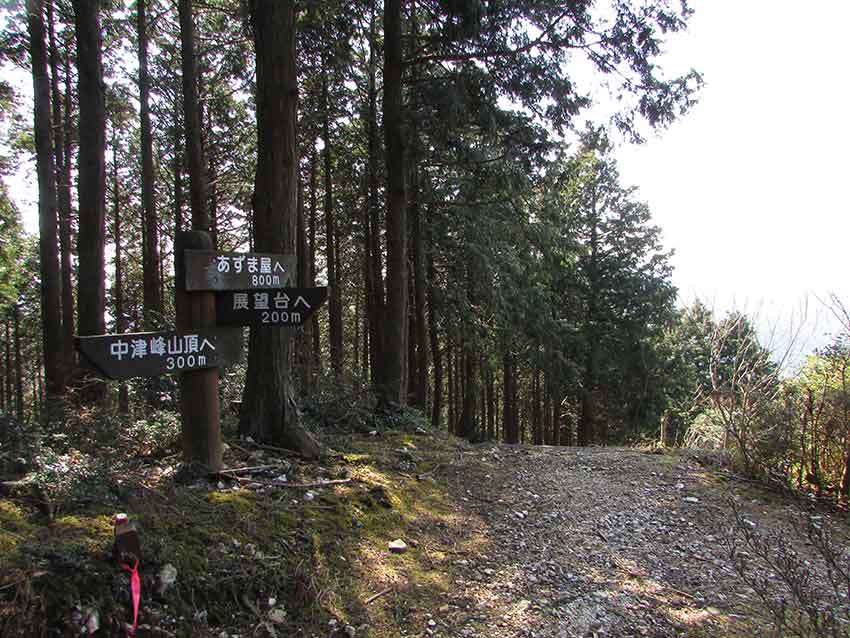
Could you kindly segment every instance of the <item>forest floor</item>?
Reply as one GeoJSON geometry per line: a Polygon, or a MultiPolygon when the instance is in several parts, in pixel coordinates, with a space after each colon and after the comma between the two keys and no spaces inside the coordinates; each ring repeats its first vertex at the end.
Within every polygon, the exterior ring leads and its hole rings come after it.
{"type": "MultiPolygon", "coordinates": [[[[805,557],[812,552],[796,505],[704,466],[686,450],[657,454],[622,448],[572,448],[467,444],[441,434],[384,432],[376,436],[336,435],[333,454],[320,464],[301,463],[288,455],[232,441],[225,459],[232,472],[187,483],[176,481],[176,459],[159,459],[121,472],[124,488],[97,502],[79,503],[56,512],[48,525],[31,504],[16,498],[0,498],[0,635],[78,635],[93,610],[98,614],[99,635],[119,635],[117,618],[130,618],[125,575],[110,556],[112,512],[125,510],[140,524],[142,544],[142,598],[139,636],[212,636],[218,638],[258,636],[477,638],[559,638],[593,636],[755,636],[764,633],[769,620],[755,590],[736,576],[731,549],[748,550],[729,532],[742,524],[783,537],[805,557]],[[390,542],[404,540],[404,551],[391,551],[390,542]]],[[[753,559],[750,574],[781,592],[781,578],[753,559]]]]}

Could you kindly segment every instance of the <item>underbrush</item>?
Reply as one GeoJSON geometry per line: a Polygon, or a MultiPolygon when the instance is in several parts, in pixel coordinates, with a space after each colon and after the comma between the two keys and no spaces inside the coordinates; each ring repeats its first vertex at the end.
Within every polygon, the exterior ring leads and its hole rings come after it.
{"type": "Polygon", "coordinates": [[[350,433],[354,432],[368,434],[386,429],[398,431],[423,432],[430,426],[421,411],[406,406],[386,405],[381,401],[373,388],[350,379],[337,380],[330,375],[318,377],[314,390],[301,403],[304,415],[313,428],[328,431],[350,433]]]}
{"type": "Polygon", "coordinates": [[[734,523],[730,536],[730,556],[736,573],[755,593],[772,624],[777,636],[795,636],[799,638],[850,638],[850,534],[824,516],[816,514],[800,514],[800,524],[808,545],[813,551],[808,555],[802,556],[785,535],[775,531],[762,531],[738,509],[733,500],[734,523]]]}
{"type": "MultiPolygon", "coordinates": [[[[140,636],[282,636],[327,628],[330,621],[339,622],[339,628],[371,627],[357,635],[397,636],[396,606],[405,594],[401,583],[424,577],[414,549],[406,556],[388,555],[386,544],[444,513],[444,491],[436,481],[412,479],[412,475],[433,469],[432,454],[452,447],[443,437],[420,430],[425,421],[411,410],[389,410],[369,418],[370,431],[365,436],[348,434],[339,423],[333,431],[312,423],[337,449],[319,465],[302,463],[282,452],[236,438],[227,442],[224,463],[231,468],[268,468],[262,470],[183,479],[180,472],[179,425],[176,415],[163,410],[140,419],[91,412],[78,415],[59,431],[29,432],[23,474],[3,476],[10,488],[0,499],[0,636],[47,636],[82,635],[99,625],[98,635],[123,635],[123,625],[132,618],[128,576],[113,555],[113,516],[125,511],[139,528],[142,554],[140,636]],[[396,595],[366,606],[365,601],[392,583],[396,595]],[[285,473],[287,485],[276,483],[285,473]]],[[[332,413],[333,399],[328,393],[318,414],[332,413]]]]}

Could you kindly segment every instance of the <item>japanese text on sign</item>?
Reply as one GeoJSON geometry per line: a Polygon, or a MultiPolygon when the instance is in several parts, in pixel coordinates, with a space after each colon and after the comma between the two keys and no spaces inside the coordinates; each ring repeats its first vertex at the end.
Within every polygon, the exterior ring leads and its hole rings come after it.
{"type": "Polygon", "coordinates": [[[268,292],[237,292],[233,294],[232,310],[251,310],[260,311],[260,323],[285,323],[290,321],[297,323],[301,321],[301,309],[306,312],[313,307],[303,296],[298,295],[293,302],[290,297],[285,291],[279,290],[273,294],[268,292]]]}
{"type": "Polygon", "coordinates": [[[215,347],[207,338],[201,338],[196,334],[186,334],[184,335],[174,335],[167,338],[163,336],[156,336],[140,338],[118,339],[110,344],[110,355],[118,361],[129,359],[143,359],[147,357],[165,357],[166,370],[178,370],[186,368],[201,367],[207,365],[207,356],[203,351],[210,350],[215,351],[215,347]]]}
{"type": "Polygon", "coordinates": [[[184,254],[186,262],[186,287],[188,291],[210,290],[274,289],[287,285],[292,278],[295,268],[295,256],[269,253],[245,253],[186,250],[184,254]]]}

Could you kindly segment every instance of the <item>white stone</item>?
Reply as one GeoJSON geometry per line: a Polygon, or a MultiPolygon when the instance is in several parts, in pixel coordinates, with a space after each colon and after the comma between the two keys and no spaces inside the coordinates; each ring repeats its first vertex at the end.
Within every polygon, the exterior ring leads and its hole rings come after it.
{"type": "Polygon", "coordinates": [[[402,553],[406,552],[407,548],[407,544],[401,539],[395,539],[388,544],[388,548],[390,552],[397,553],[402,553]]]}

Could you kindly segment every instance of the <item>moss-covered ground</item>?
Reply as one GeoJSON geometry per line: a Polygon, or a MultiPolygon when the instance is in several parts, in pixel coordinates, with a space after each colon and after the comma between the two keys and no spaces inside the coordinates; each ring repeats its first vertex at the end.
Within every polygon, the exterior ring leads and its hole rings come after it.
{"type": "Polygon", "coordinates": [[[327,636],[335,631],[379,638],[399,636],[401,624],[413,622],[418,611],[436,606],[448,587],[444,573],[433,568],[433,560],[457,549],[454,531],[464,523],[435,470],[455,453],[457,443],[442,435],[385,432],[375,436],[336,436],[330,454],[318,464],[301,463],[294,457],[233,440],[224,459],[229,468],[272,466],[264,470],[177,481],[175,456],[137,465],[105,499],[77,500],[62,507],[50,519],[32,496],[0,497],[0,636],[80,635],[87,618],[96,613],[100,628],[97,635],[122,635],[122,624],[131,618],[128,578],[113,555],[112,515],[123,510],[138,526],[142,550],[142,587],[139,635],[210,636],[327,636]],[[177,571],[175,583],[161,591],[163,569],[169,564],[177,571]],[[406,553],[390,553],[387,545],[397,538],[407,542],[406,553]],[[288,484],[313,486],[309,488],[273,485],[284,469],[288,484]]]}

